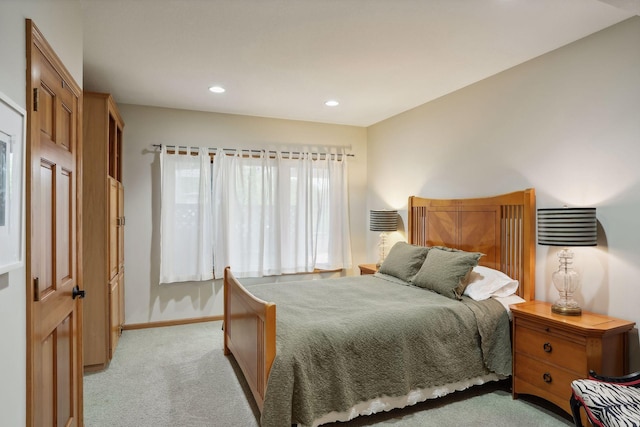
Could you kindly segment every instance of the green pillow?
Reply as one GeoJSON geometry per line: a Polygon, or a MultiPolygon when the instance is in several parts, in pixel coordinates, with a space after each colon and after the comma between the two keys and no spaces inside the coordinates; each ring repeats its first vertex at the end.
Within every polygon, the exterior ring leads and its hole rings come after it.
{"type": "Polygon", "coordinates": [[[379,272],[396,277],[406,282],[410,282],[423,264],[429,250],[428,247],[413,245],[403,242],[397,242],[391,249],[380,267],[379,272]]]}
{"type": "Polygon", "coordinates": [[[454,299],[460,299],[468,282],[468,276],[470,272],[477,264],[479,259],[483,254],[475,252],[467,252],[449,248],[441,247],[431,247],[429,252],[421,268],[412,280],[412,284],[421,287],[432,290],[444,296],[454,299]]]}

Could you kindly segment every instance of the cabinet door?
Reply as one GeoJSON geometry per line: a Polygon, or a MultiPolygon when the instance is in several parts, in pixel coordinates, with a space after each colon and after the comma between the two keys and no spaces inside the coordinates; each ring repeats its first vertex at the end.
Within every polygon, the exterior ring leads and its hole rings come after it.
{"type": "Polygon", "coordinates": [[[110,332],[109,336],[110,340],[109,351],[109,358],[112,359],[120,336],[121,327],[120,326],[120,295],[119,276],[111,281],[109,285],[110,290],[109,295],[110,319],[110,332]]]}
{"type": "Polygon", "coordinates": [[[123,125],[112,98],[110,96],[107,101],[109,114],[108,123],[108,172],[109,176],[114,178],[118,181],[122,182],[122,143],[123,125]]]}
{"type": "Polygon", "coordinates": [[[124,189],[122,183],[118,182],[118,218],[119,216],[118,227],[118,271],[122,271],[124,267],[124,227],[125,223],[124,216],[124,189]]]}
{"type": "Polygon", "coordinates": [[[125,323],[125,313],[124,309],[125,305],[124,301],[125,295],[124,274],[124,270],[121,270],[118,276],[119,301],[119,317],[120,335],[122,331],[122,327],[125,323]]]}
{"type": "Polygon", "coordinates": [[[109,337],[110,341],[109,348],[109,359],[113,358],[118,342],[122,332],[122,326],[124,323],[124,272],[122,271],[109,284],[110,291],[109,294],[110,328],[109,337]]]}
{"type": "Polygon", "coordinates": [[[118,212],[118,198],[119,200],[118,189],[119,183],[114,178],[108,178],[109,190],[108,210],[109,212],[109,240],[108,244],[109,270],[109,281],[115,278],[119,270],[118,251],[119,244],[118,241],[118,236],[120,220],[118,212]]]}

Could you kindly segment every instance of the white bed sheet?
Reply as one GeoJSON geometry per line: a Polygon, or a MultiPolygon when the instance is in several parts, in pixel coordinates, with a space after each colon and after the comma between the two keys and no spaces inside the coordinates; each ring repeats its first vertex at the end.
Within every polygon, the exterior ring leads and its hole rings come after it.
{"type": "MultiPolygon", "coordinates": [[[[436,399],[457,391],[461,391],[469,388],[475,385],[481,385],[489,382],[502,380],[507,378],[507,377],[493,373],[483,376],[469,379],[451,384],[435,387],[413,390],[408,395],[396,397],[385,396],[368,401],[359,403],[348,410],[343,412],[331,412],[315,420],[311,427],[315,427],[320,425],[338,421],[343,422],[349,421],[361,415],[371,415],[376,413],[385,412],[395,409],[399,409],[432,399],[436,399]]],[[[307,427],[299,423],[297,427],[307,427]]]]}

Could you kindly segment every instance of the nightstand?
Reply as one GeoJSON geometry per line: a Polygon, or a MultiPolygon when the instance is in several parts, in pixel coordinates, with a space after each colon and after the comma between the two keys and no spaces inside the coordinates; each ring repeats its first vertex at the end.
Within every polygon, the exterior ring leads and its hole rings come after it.
{"type": "Polygon", "coordinates": [[[513,399],[517,398],[519,394],[531,394],[542,398],[555,404],[571,415],[569,400],[572,392],[570,384],[574,379],[587,378],[589,369],[607,376],[616,376],[628,373],[628,333],[633,327],[635,323],[585,311],[579,316],[558,315],[551,312],[551,303],[531,301],[510,306],[513,317],[513,399]]]}
{"type": "Polygon", "coordinates": [[[378,271],[378,267],[374,264],[360,264],[359,267],[361,276],[362,275],[373,274],[377,272],[378,271]]]}

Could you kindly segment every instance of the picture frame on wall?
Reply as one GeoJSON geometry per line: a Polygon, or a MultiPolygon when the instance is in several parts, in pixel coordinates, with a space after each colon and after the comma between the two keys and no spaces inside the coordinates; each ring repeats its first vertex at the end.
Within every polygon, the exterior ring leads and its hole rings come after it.
{"type": "Polygon", "coordinates": [[[26,122],[26,111],[0,91],[0,275],[24,265],[24,239],[25,227],[24,214],[25,190],[24,186],[26,122]]]}

